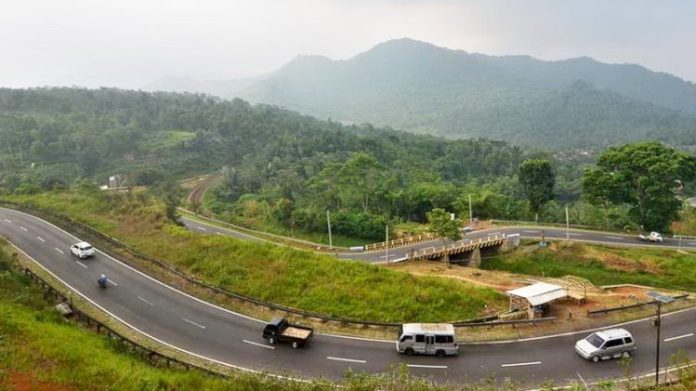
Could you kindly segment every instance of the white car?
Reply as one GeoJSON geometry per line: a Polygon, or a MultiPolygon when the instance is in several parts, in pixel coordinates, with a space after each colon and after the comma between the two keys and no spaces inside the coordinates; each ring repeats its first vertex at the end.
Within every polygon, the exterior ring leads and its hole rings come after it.
{"type": "Polygon", "coordinates": [[[82,259],[90,257],[95,255],[95,251],[94,247],[90,244],[86,242],[80,242],[71,246],[70,250],[72,254],[82,259]]]}
{"type": "Polygon", "coordinates": [[[596,362],[606,359],[616,358],[629,356],[632,351],[636,349],[636,346],[632,336],[627,330],[619,328],[599,331],[590,335],[584,339],[577,341],[575,348],[576,352],[584,358],[596,362]]]}

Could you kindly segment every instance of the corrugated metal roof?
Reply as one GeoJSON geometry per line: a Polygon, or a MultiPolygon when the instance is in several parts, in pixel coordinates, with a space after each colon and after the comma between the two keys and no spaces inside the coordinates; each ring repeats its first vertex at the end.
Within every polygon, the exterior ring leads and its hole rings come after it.
{"type": "Polygon", "coordinates": [[[540,282],[528,286],[507,291],[508,295],[512,295],[524,298],[528,300],[530,304],[534,306],[550,302],[557,299],[567,296],[567,292],[562,286],[540,282]]]}

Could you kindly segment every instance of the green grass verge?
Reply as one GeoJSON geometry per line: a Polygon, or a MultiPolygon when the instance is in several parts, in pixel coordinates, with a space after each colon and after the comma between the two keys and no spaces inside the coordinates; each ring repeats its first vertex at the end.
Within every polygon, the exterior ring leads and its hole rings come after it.
{"type": "Polygon", "coordinates": [[[364,320],[396,322],[425,322],[463,320],[480,316],[485,307],[502,309],[507,305],[505,296],[494,290],[459,281],[440,278],[418,277],[384,268],[356,262],[340,261],[332,257],[294,249],[237,240],[232,238],[197,234],[165,221],[162,205],[145,194],[106,194],[62,191],[28,196],[6,197],[14,201],[29,203],[65,214],[80,220],[114,236],[147,254],[166,260],[182,270],[193,274],[220,287],[272,302],[333,316],[364,320]]]}
{"type": "MultiPolygon", "coordinates": [[[[215,199],[211,191],[207,191],[203,197],[203,207],[211,213],[215,214],[216,218],[236,225],[255,230],[302,240],[308,241],[329,246],[328,231],[328,225],[326,232],[315,232],[303,230],[292,230],[285,227],[272,218],[267,218],[260,215],[250,217],[246,217],[237,215],[231,211],[232,206],[215,199]]],[[[361,246],[367,244],[366,240],[334,233],[332,233],[331,241],[333,246],[342,247],[361,246]]]]}
{"type": "Polygon", "coordinates": [[[676,290],[696,291],[696,254],[667,249],[613,247],[580,243],[554,242],[548,248],[542,249],[533,244],[525,245],[510,253],[486,259],[482,263],[482,268],[492,270],[503,270],[515,273],[552,277],[559,277],[570,275],[586,278],[596,285],[621,284],[625,283],[659,287],[676,290]]]}

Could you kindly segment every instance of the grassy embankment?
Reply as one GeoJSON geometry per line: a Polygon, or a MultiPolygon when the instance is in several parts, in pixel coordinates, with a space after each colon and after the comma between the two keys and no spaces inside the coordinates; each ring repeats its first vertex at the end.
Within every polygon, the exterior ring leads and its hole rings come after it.
{"type": "MultiPolygon", "coordinates": [[[[327,226],[327,232],[315,232],[303,230],[292,230],[283,226],[272,218],[269,218],[270,213],[268,205],[254,201],[248,201],[245,205],[244,210],[239,213],[234,211],[234,206],[214,199],[212,195],[213,191],[206,191],[203,197],[203,208],[208,211],[215,214],[216,217],[224,221],[250,229],[312,242],[329,246],[328,230],[327,226]]],[[[334,233],[332,235],[332,246],[344,247],[360,246],[370,242],[362,239],[334,233]]]]}
{"type": "Polygon", "coordinates": [[[571,275],[585,278],[597,285],[624,284],[633,284],[696,292],[696,254],[668,249],[614,247],[567,242],[551,242],[550,246],[544,249],[538,248],[536,244],[528,244],[510,253],[485,259],[482,264],[482,268],[492,270],[503,270],[515,273],[551,277],[560,277],[571,275]]]}
{"type": "Polygon", "coordinates": [[[218,286],[268,301],[334,316],[377,321],[438,321],[468,319],[480,316],[486,304],[489,311],[504,308],[507,304],[504,296],[494,290],[462,282],[430,277],[416,277],[405,273],[355,262],[339,261],[331,257],[287,248],[241,241],[226,237],[202,235],[190,232],[165,220],[163,206],[144,193],[127,195],[119,194],[112,195],[81,191],[63,191],[27,196],[5,196],[10,200],[32,204],[73,217],[115,237],[147,254],[166,260],[181,270],[191,273],[218,286]]]}
{"type": "MultiPolygon", "coordinates": [[[[407,389],[426,390],[451,389],[447,386],[437,387],[426,381],[413,378],[403,369],[396,369],[391,373],[380,376],[348,376],[336,385],[326,381],[300,382],[291,382],[260,374],[241,372],[228,372],[229,379],[210,375],[201,371],[156,367],[133,354],[115,340],[79,327],[75,323],[67,322],[56,312],[50,308],[54,303],[46,301],[41,290],[26,277],[15,271],[13,265],[19,261],[11,255],[11,247],[0,240],[0,335],[0,390],[223,390],[334,390],[339,388],[349,390],[368,390],[377,389],[392,390],[407,389]]],[[[483,389],[473,384],[470,389],[483,389]]]]}

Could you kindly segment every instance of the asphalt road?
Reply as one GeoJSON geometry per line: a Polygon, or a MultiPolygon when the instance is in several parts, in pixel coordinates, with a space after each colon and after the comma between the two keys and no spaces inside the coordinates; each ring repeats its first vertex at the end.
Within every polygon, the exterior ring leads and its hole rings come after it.
{"type": "MultiPolygon", "coordinates": [[[[568,240],[617,246],[652,247],[696,249],[696,239],[677,239],[665,237],[663,243],[657,243],[642,241],[635,235],[628,235],[606,232],[581,230],[557,228],[523,227],[515,227],[495,228],[487,230],[468,232],[462,240],[464,242],[498,234],[518,234],[523,238],[536,238],[541,239],[542,231],[546,240],[568,240]]],[[[183,222],[190,230],[206,234],[226,235],[245,240],[263,241],[262,239],[227,228],[183,217],[183,222]]],[[[441,240],[433,240],[410,245],[389,249],[389,261],[396,261],[405,259],[411,250],[416,250],[436,246],[442,246],[441,240]]],[[[373,263],[383,263],[387,260],[385,251],[367,252],[343,252],[335,254],[342,259],[350,259],[373,263]]]]}
{"type": "MultiPolygon", "coordinates": [[[[399,363],[408,364],[413,374],[430,377],[437,381],[469,382],[493,376],[501,381],[507,378],[533,385],[549,379],[559,382],[582,381],[592,382],[607,377],[621,377],[624,370],[616,361],[593,363],[583,360],[573,350],[574,342],[588,332],[505,343],[463,344],[460,356],[447,358],[402,356],[396,353],[392,342],[319,335],[304,349],[295,350],[285,345],[268,346],[261,337],[262,322],[209,304],[167,286],[100,252],[93,258],[80,261],[69,254],[69,246],[79,239],[36,217],[0,207],[0,233],[52,274],[67,284],[75,291],[134,329],[178,349],[228,365],[251,370],[270,371],[290,376],[338,379],[349,368],[359,372],[380,373],[399,363]],[[103,272],[111,281],[108,289],[99,288],[95,280],[103,272]]],[[[668,315],[663,323],[662,363],[668,363],[671,354],[682,348],[693,358],[696,353],[696,309],[668,315]]],[[[633,373],[649,372],[654,366],[654,330],[645,319],[623,326],[633,333],[638,345],[631,365],[633,373]]]]}

